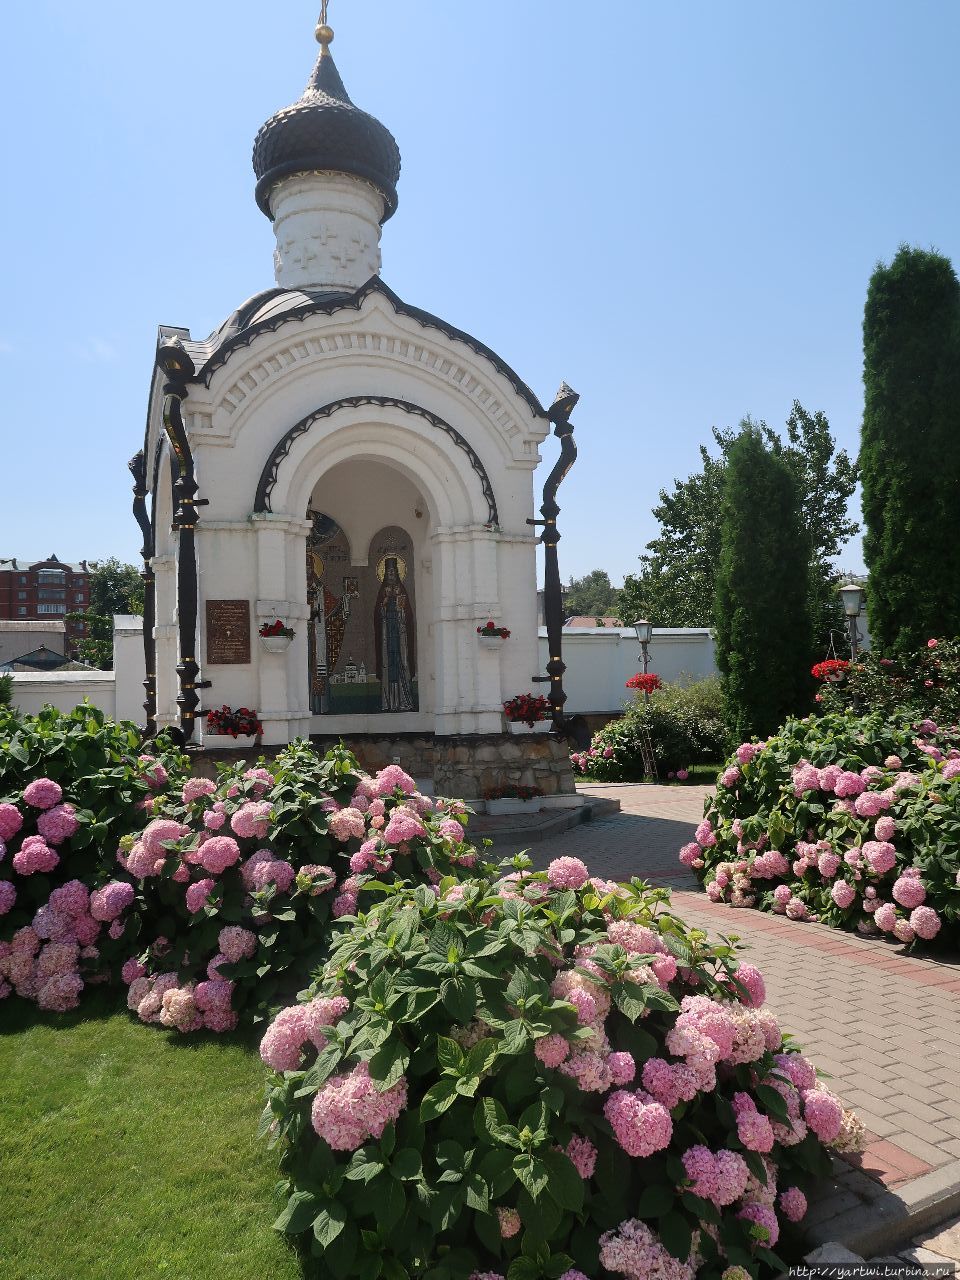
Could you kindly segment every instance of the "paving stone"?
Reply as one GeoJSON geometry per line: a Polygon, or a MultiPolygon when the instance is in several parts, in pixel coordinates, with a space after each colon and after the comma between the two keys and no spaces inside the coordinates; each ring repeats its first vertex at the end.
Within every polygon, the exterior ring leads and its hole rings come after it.
{"type": "Polygon", "coordinates": [[[926,1249],[944,1256],[956,1261],[960,1261],[960,1217],[944,1225],[935,1234],[918,1237],[916,1244],[926,1249]]]}

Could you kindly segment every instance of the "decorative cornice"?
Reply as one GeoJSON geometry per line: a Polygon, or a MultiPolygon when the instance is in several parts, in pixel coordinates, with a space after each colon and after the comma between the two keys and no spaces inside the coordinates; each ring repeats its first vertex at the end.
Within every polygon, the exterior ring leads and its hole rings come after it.
{"type": "MultiPolygon", "coordinates": [[[[287,324],[299,322],[313,315],[333,315],[343,311],[360,312],[367,298],[373,295],[383,296],[389,302],[397,314],[415,320],[422,328],[436,330],[453,341],[462,343],[492,365],[511,385],[537,418],[545,419],[549,416],[531,389],[508,364],[491,349],[474,337],[430,313],[406,304],[376,275],[354,294],[318,295],[308,301],[263,319],[230,334],[205,361],[197,372],[195,380],[209,387],[213,373],[228,362],[234,352],[250,345],[261,335],[275,332],[287,324]]],[[[278,297],[287,291],[277,289],[273,296],[278,297]]],[[[261,295],[261,307],[270,297],[261,295]]]]}
{"type": "Polygon", "coordinates": [[[298,438],[308,432],[316,423],[330,418],[340,409],[371,405],[393,408],[421,418],[431,426],[445,433],[467,456],[474,471],[478,476],[488,508],[489,521],[492,526],[499,525],[498,509],[492,485],[482,461],[467,441],[451,424],[425,408],[393,397],[358,395],[337,400],[326,405],[305,417],[287,432],[273,450],[260,476],[254,503],[254,513],[271,512],[271,500],[281,464],[298,438]]]}

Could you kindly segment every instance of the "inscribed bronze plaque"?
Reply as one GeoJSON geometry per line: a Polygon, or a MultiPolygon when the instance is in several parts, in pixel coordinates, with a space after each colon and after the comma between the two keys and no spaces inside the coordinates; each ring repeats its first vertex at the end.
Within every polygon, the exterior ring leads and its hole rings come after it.
{"type": "Polygon", "coordinates": [[[249,665],[251,661],[250,601],[246,600],[206,600],[206,613],[207,663],[217,665],[249,665]]]}

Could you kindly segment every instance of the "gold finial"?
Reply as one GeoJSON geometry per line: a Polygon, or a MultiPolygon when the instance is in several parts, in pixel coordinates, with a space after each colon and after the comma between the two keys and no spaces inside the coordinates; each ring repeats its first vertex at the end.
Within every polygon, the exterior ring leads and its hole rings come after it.
{"type": "Polygon", "coordinates": [[[315,33],[316,38],[322,49],[322,56],[327,55],[329,46],[334,40],[334,32],[327,22],[328,0],[322,0],[320,17],[315,33]]]}

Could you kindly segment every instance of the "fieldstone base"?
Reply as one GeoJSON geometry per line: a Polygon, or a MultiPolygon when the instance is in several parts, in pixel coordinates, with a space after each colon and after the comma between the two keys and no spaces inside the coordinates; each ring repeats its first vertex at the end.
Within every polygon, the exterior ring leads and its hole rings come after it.
{"type": "MultiPolygon", "coordinates": [[[[427,734],[402,734],[387,738],[377,735],[349,737],[313,737],[311,741],[321,755],[341,741],[355,754],[361,767],[371,774],[395,762],[419,782],[433,781],[433,792],[475,802],[482,801],[486,792],[507,786],[537,787],[545,796],[576,795],[575,778],[566,741],[549,732],[519,735],[501,734],[438,736],[427,734]]],[[[197,747],[189,751],[194,775],[215,778],[217,764],[243,761],[252,765],[260,756],[270,760],[284,748],[244,746],[234,750],[210,752],[197,747]]]]}
{"type": "Polygon", "coordinates": [[[481,800],[487,792],[505,786],[537,787],[546,796],[576,794],[575,780],[567,743],[551,733],[523,735],[496,734],[486,735],[438,736],[435,740],[434,786],[437,793],[470,800],[481,800]]]}

